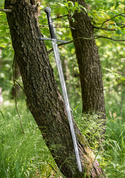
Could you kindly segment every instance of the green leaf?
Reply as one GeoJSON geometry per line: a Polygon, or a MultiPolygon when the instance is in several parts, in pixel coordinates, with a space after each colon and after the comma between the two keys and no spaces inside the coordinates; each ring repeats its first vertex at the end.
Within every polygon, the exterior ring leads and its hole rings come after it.
{"type": "Polygon", "coordinates": [[[116,10],[119,5],[119,2],[117,0],[115,7],[116,10]]]}
{"type": "Polygon", "coordinates": [[[76,19],[72,18],[72,21],[75,22],[75,20],[76,19]]]}
{"type": "Polygon", "coordinates": [[[0,28],[1,32],[0,30],[0,35],[3,36],[6,34],[6,28],[7,30],[6,26],[3,26],[3,24],[0,28]]]}
{"type": "Polygon", "coordinates": [[[74,3],[72,1],[68,1],[69,5],[70,3],[72,7],[74,7],[74,3]]]}
{"type": "Polygon", "coordinates": [[[3,38],[3,41],[4,43],[8,43],[10,40],[7,38],[3,38]]]}
{"type": "Polygon", "coordinates": [[[75,1],[75,6],[78,7],[79,6],[77,1],[76,3],[75,1]]]}
{"type": "Polygon", "coordinates": [[[83,9],[84,9],[84,10],[87,14],[87,9],[81,5],[78,6],[83,9]]]}
{"type": "Polygon", "coordinates": [[[116,34],[121,35],[119,34],[123,34],[123,32],[119,29],[117,29],[116,32],[116,34]]]}
{"type": "MultiPolygon", "coordinates": [[[[62,7],[66,6],[64,4],[60,3],[58,4],[62,7]]],[[[65,4],[67,4],[66,2],[65,4]]]]}
{"type": "Polygon", "coordinates": [[[4,73],[0,73],[0,78],[5,78],[5,74],[4,73]]]}

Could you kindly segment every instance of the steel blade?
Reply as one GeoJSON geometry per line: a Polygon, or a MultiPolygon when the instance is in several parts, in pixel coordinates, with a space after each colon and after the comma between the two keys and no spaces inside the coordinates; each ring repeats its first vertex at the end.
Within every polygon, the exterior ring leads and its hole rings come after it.
{"type": "Polygon", "coordinates": [[[82,172],[82,168],[80,159],[79,152],[78,148],[77,143],[75,132],[72,118],[71,110],[68,97],[66,86],[63,73],[61,62],[60,58],[59,51],[57,43],[57,40],[56,39],[52,39],[52,43],[55,59],[57,66],[59,76],[60,80],[61,87],[63,95],[64,100],[67,113],[70,129],[72,137],[75,153],[78,167],[78,168],[80,172],[82,172]]]}

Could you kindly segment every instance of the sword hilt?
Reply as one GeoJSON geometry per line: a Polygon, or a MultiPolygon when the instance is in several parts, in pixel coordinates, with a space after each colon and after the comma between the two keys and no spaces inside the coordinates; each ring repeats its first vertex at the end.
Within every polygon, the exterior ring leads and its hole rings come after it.
{"type": "Polygon", "coordinates": [[[55,32],[54,34],[54,29],[51,17],[50,12],[51,12],[51,8],[49,7],[47,7],[43,10],[45,11],[47,15],[48,23],[50,31],[51,38],[56,39],[55,32]]]}

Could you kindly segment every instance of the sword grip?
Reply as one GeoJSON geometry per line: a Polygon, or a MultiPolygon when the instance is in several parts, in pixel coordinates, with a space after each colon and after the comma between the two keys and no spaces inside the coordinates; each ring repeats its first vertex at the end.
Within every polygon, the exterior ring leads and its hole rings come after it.
{"type": "Polygon", "coordinates": [[[56,39],[55,32],[54,34],[54,29],[51,17],[50,12],[51,12],[51,8],[47,7],[43,10],[46,12],[47,16],[48,22],[50,33],[52,39],[56,39]]]}

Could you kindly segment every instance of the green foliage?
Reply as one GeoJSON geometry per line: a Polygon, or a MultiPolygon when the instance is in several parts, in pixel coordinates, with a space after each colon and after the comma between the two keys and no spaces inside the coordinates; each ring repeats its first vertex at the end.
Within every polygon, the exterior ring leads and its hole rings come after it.
{"type": "MultiPolygon", "coordinates": [[[[125,136],[124,138],[125,132],[125,122],[124,118],[120,117],[119,111],[117,107],[118,106],[113,103],[109,103],[111,100],[108,95],[106,98],[106,111],[110,111],[107,113],[106,128],[106,132],[104,140],[100,143],[97,141],[100,137],[101,139],[100,131],[106,126],[102,126],[100,121],[99,123],[98,118],[98,117],[95,113],[89,114],[82,114],[82,115],[78,112],[77,111],[79,106],[78,106],[73,110],[73,114],[76,121],[80,129],[82,134],[84,135],[89,146],[94,152],[102,168],[105,172],[108,177],[111,178],[116,178],[120,177],[123,178],[125,177],[125,173],[124,169],[125,165],[125,136]]],[[[125,110],[123,115],[125,116],[125,110]]]]}
{"type": "MultiPolygon", "coordinates": [[[[33,177],[47,177],[51,176],[58,177],[62,175],[57,168],[55,163],[48,149],[47,148],[39,130],[30,112],[26,110],[25,104],[23,100],[18,101],[18,108],[21,108],[20,113],[22,117],[22,121],[25,134],[25,136],[22,132],[18,116],[14,106],[14,102],[5,101],[4,106],[0,110],[0,175],[3,177],[14,177],[18,178],[33,177]]],[[[101,167],[104,169],[108,176],[110,178],[114,177],[115,178],[119,177],[124,178],[125,174],[124,170],[125,162],[124,164],[125,156],[125,137],[124,139],[125,131],[125,123],[123,118],[120,118],[116,111],[116,107],[111,111],[113,104],[108,103],[109,96],[106,101],[107,106],[110,112],[106,114],[108,118],[107,119],[106,134],[105,141],[100,145],[95,138],[100,137],[98,128],[102,129],[99,122],[97,125],[97,115],[93,113],[93,115],[81,115],[78,108],[82,106],[78,105],[73,111],[73,115],[82,133],[88,141],[89,146],[93,149],[96,156],[101,164],[101,167]],[[100,151],[97,149],[101,147],[100,151]]]]}
{"type": "Polygon", "coordinates": [[[92,23],[94,26],[103,28],[108,29],[108,31],[102,30],[98,30],[94,31],[99,33],[96,33],[102,35],[109,37],[115,37],[115,39],[119,39],[117,38],[118,36],[121,40],[124,37],[125,33],[124,26],[123,28],[125,15],[124,6],[124,0],[120,1],[115,1],[115,2],[111,0],[109,1],[105,0],[107,1],[100,0],[96,1],[91,1],[91,3],[90,4],[90,0],[86,0],[86,1],[88,4],[88,13],[89,15],[92,19],[92,23]]]}
{"type": "Polygon", "coordinates": [[[78,4],[78,2],[73,3],[72,1],[63,1],[62,3],[58,3],[58,5],[55,11],[55,13],[61,12],[59,13],[62,14],[70,14],[72,17],[75,11],[81,12],[82,8],[86,13],[86,11],[85,7],[82,6],[78,4]]]}
{"type": "MultiPolygon", "coordinates": [[[[0,87],[2,87],[4,91],[5,90],[9,89],[12,85],[12,71],[11,67],[12,69],[13,53],[14,53],[12,47],[10,35],[9,28],[7,22],[6,15],[5,13],[0,11],[0,48],[1,52],[0,59],[0,87]]],[[[0,4],[0,8],[3,8],[3,5],[4,1],[1,1],[0,4]]]]}
{"type": "Polygon", "coordinates": [[[91,149],[92,147],[92,150],[96,150],[100,147],[100,143],[96,141],[102,140],[101,139],[101,134],[100,134],[105,128],[104,121],[100,119],[98,115],[95,113],[94,112],[86,114],[80,114],[80,112],[78,112],[78,107],[80,107],[80,104],[79,106],[73,109],[73,114],[74,118],[78,125],[80,130],[81,130],[82,135],[84,135],[88,144],[91,149]]]}
{"type": "MultiPolygon", "coordinates": [[[[125,66],[124,59],[125,61],[124,55],[125,57],[124,43],[120,42],[114,42],[110,40],[100,39],[96,40],[98,47],[101,60],[103,75],[104,90],[107,121],[106,130],[106,136],[104,145],[102,150],[98,156],[99,161],[102,167],[106,171],[108,178],[117,177],[125,177],[125,173],[124,169],[125,165],[125,137],[124,139],[125,129],[124,125],[125,123],[125,114],[124,110],[125,104],[125,84],[124,86],[125,80],[125,66]]],[[[114,31],[110,31],[102,30],[97,31],[97,29],[94,31],[99,35],[104,35],[108,37],[112,37],[114,39],[124,39],[125,29],[121,28],[119,24],[124,22],[124,16],[116,16],[119,14],[124,12],[124,5],[123,1],[114,1],[105,1],[100,9],[98,3],[97,5],[97,1],[92,1],[92,5],[90,14],[93,18],[93,22],[94,26],[100,26],[105,20],[106,22],[102,27],[109,29],[115,29],[114,31]],[[93,12],[93,7],[94,5],[96,8],[93,12]],[[106,5],[104,9],[103,5],[106,5]],[[115,16],[118,17],[111,18],[115,16]],[[111,20],[107,21],[109,19],[111,20]]]]}
{"type": "MultiPolygon", "coordinates": [[[[102,66],[104,88],[106,112],[107,120],[105,141],[101,145],[95,140],[101,136],[99,134],[100,124],[96,122],[97,118],[97,114],[89,115],[81,115],[82,110],[81,91],[79,79],[79,72],[73,44],[60,46],[60,54],[61,58],[68,90],[68,93],[71,105],[73,109],[74,117],[83,135],[85,135],[89,145],[94,151],[102,167],[106,172],[109,178],[125,177],[125,173],[124,169],[125,165],[125,110],[124,112],[125,104],[125,47],[123,42],[114,42],[110,40],[102,39],[97,39],[96,43],[98,47],[102,66]],[[101,148],[100,153],[98,150],[99,146],[101,148]]],[[[9,100],[9,92],[12,86],[12,74],[13,52],[10,35],[5,13],[0,12],[0,48],[2,52],[0,60],[0,85],[3,89],[4,103],[5,105],[0,111],[0,177],[14,177],[18,178],[31,177],[48,177],[51,175],[58,178],[60,174],[43,140],[40,132],[30,113],[26,111],[25,105],[22,99],[19,103],[19,109],[20,107],[25,135],[22,133],[19,122],[19,119],[13,105],[13,102],[9,100]],[[7,106],[8,101],[9,105],[7,106]]],[[[87,4],[87,10],[90,17],[91,17],[93,26],[104,28],[102,29],[95,29],[95,35],[98,35],[112,38],[118,40],[125,40],[124,18],[125,14],[124,6],[125,4],[124,0],[115,1],[111,0],[86,0],[87,4]]],[[[68,14],[72,17],[75,11],[82,11],[86,12],[86,9],[81,6],[77,3],[73,4],[72,1],[48,0],[43,0],[41,7],[41,15],[39,18],[40,27],[42,34],[46,37],[50,37],[50,35],[47,20],[44,9],[48,3],[52,10],[51,16],[52,15],[54,26],[56,30],[56,34],[58,39],[69,41],[72,40],[72,37],[68,20],[66,15],[68,14]]],[[[59,80],[54,58],[54,57],[52,52],[49,56],[52,67],[53,67],[56,80],[59,86],[59,80]]],[[[47,41],[45,42],[48,52],[52,47],[51,42],[47,41]]],[[[3,0],[0,3],[0,8],[3,8],[3,0]]]]}
{"type": "Polygon", "coordinates": [[[104,170],[106,170],[108,178],[117,177],[115,178],[120,177],[124,178],[125,177],[125,173],[124,169],[125,165],[125,140],[124,136],[125,132],[125,123],[123,119],[123,118],[117,116],[116,112],[112,113],[110,111],[110,115],[108,119],[107,120],[107,126],[105,143],[103,153],[103,157],[101,156],[98,157],[102,167],[103,167],[104,170]]]}
{"type": "Polygon", "coordinates": [[[41,177],[48,177],[51,175],[55,176],[53,177],[58,177],[60,173],[56,166],[54,161],[42,137],[41,133],[32,116],[25,106],[25,102],[23,101],[22,101],[18,103],[18,107],[21,108],[20,113],[22,115],[22,119],[23,127],[25,134],[23,134],[21,128],[18,115],[13,102],[10,103],[6,101],[5,106],[1,109],[0,110],[0,176],[4,178],[8,177],[15,178],[41,177]]]}

